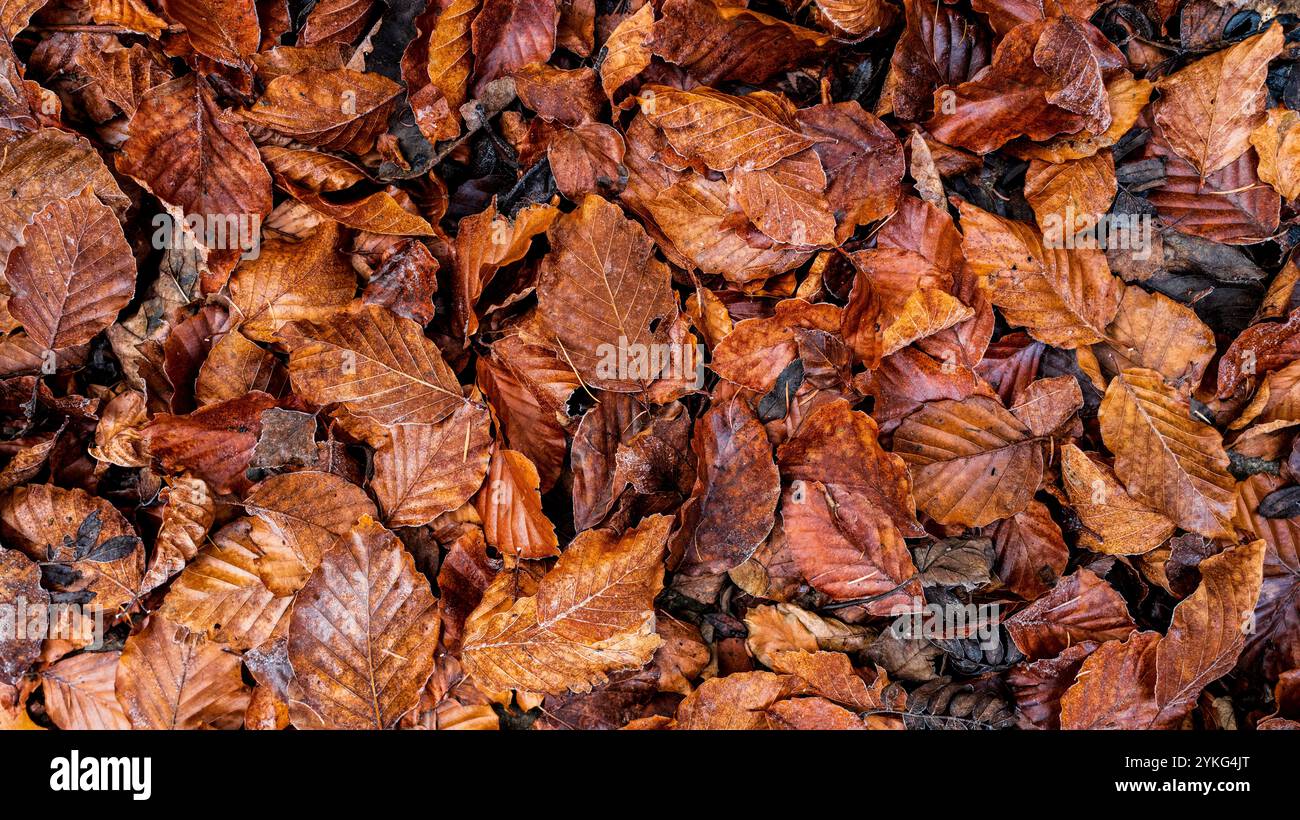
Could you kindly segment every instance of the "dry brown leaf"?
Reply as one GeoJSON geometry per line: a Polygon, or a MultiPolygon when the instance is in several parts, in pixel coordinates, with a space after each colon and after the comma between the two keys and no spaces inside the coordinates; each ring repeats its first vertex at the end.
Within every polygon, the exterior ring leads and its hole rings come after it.
{"type": "Polygon", "coordinates": [[[198,553],[170,587],[163,601],[161,616],[195,633],[238,650],[250,649],[264,643],[274,635],[284,631],[285,619],[294,600],[292,596],[277,596],[259,575],[260,547],[255,519],[243,518],[226,525],[212,537],[211,542],[198,553]]]}
{"type": "Polygon", "coordinates": [[[462,220],[456,240],[456,257],[455,278],[456,300],[454,304],[458,325],[468,337],[480,327],[477,304],[485,289],[499,269],[518,261],[528,252],[534,237],[548,230],[561,213],[554,205],[533,204],[518,212],[512,220],[498,214],[494,201],[481,213],[462,220]]]}
{"type": "Polygon", "coordinates": [[[728,80],[758,83],[817,54],[831,39],[827,36],[745,8],[716,0],[666,0],[661,9],[662,15],[653,28],[652,48],[655,54],[688,70],[699,82],[709,85],[728,80]]]}
{"type": "Polygon", "coordinates": [[[482,9],[472,22],[472,48],[474,55],[474,95],[481,96],[490,82],[534,62],[546,62],[555,48],[560,11],[556,0],[483,0],[482,9]]]}
{"type": "Polygon", "coordinates": [[[561,693],[567,690],[582,692],[607,681],[609,673],[646,664],[662,641],[654,631],[653,600],[663,586],[663,552],[672,522],[669,516],[654,516],[620,537],[607,530],[588,530],[575,538],[537,587],[535,594],[520,598],[503,611],[494,612],[488,595],[467,621],[463,658],[468,673],[485,689],[561,693]]]}
{"type": "Polygon", "coordinates": [[[325,69],[308,68],[300,72],[281,75],[269,81],[262,97],[241,115],[248,121],[285,135],[301,143],[327,150],[345,150],[362,154],[373,147],[377,135],[385,129],[394,98],[401,92],[401,87],[383,75],[342,68],[325,69]]]}
{"type": "Polygon", "coordinates": [[[301,471],[273,476],[253,487],[243,502],[246,509],[270,525],[272,537],[249,535],[257,555],[257,571],[269,589],[277,595],[287,595],[297,590],[319,563],[323,555],[363,517],[377,515],[374,504],[360,488],[335,474],[315,471],[301,471]]]}
{"type": "Polygon", "coordinates": [[[90,608],[101,610],[106,624],[137,601],[144,569],[144,547],[131,524],[106,500],[92,496],[79,489],[66,489],[48,484],[33,484],[16,488],[0,504],[0,530],[8,544],[15,546],[33,560],[51,565],[42,574],[47,584],[59,592],[80,593],[90,608]]]}
{"type": "Polygon", "coordinates": [[[239,728],[249,699],[249,689],[241,679],[239,655],[192,635],[155,613],[141,631],[127,639],[117,668],[115,688],[117,699],[133,729],[162,729],[239,728]]]}
{"type": "Polygon", "coordinates": [[[676,728],[686,730],[749,730],[770,728],[767,710],[778,701],[805,690],[805,684],[796,676],[775,674],[771,672],[740,672],[705,681],[678,706],[676,728]]]}
{"type": "Polygon", "coordinates": [[[1094,228],[1100,217],[1108,212],[1117,192],[1114,158],[1111,152],[1100,151],[1090,156],[1054,164],[1035,159],[1031,160],[1025,179],[1025,197],[1033,208],[1038,226],[1045,233],[1052,229],[1073,233],[1094,228]]]}
{"type": "Polygon", "coordinates": [[[273,341],[277,332],[289,321],[321,321],[351,301],[356,289],[356,275],[335,249],[340,237],[336,223],[324,222],[302,243],[272,237],[266,241],[257,257],[239,266],[232,275],[229,285],[232,301],[241,313],[240,332],[249,339],[265,342],[273,341]]]}
{"type": "Polygon", "coordinates": [[[654,10],[651,4],[646,4],[618,24],[606,40],[604,58],[600,65],[600,76],[603,90],[612,102],[617,91],[649,65],[651,61],[650,41],[654,19],[654,10]]]}
{"type": "Polygon", "coordinates": [[[475,506],[483,523],[484,533],[488,543],[513,560],[544,558],[558,554],[558,543],[554,526],[543,512],[537,470],[530,460],[521,453],[497,446],[493,452],[487,468],[486,478],[475,500],[475,506]]]}
{"type": "Polygon", "coordinates": [[[439,626],[437,604],[427,581],[397,538],[372,519],[364,517],[328,551],[296,597],[289,628],[288,655],[304,702],[315,718],[331,729],[380,729],[390,727],[417,703],[420,691],[432,671],[439,626]]]}
{"type": "Polygon", "coordinates": [[[208,405],[186,416],[159,413],[144,430],[143,435],[150,453],[169,471],[187,472],[208,484],[215,493],[224,494],[248,484],[244,474],[249,463],[260,432],[261,413],[275,405],[275,400],[265,393],[254,391],[237,398],[208,405]]]}
{"type": "Polygon", "coordinates": [[[409,527],[432,523],[438,515],[460,507],[477,491],[487,473],[491,442],[489,413],[482,405],[464,404],[440,423],[429,425],[398,424],[390,428],[390,437],[375,452],[373,488],[385,521],[389,527],[409,527]]]}
{"type": "Polygon", "coordinates": [[[1266,113],[1266,120],[1251,133],[1250,142],[1254,147],[1259,159],[1257,171],[1260,179],[1269,184],[1286,200],[1295,200],[1300,194],[1300,146],[1300,113],[1283,108],[1271,108],[1266,113]]]}
{"type": "Polygon", "coordinates": [[[1061,462],[1062,483],[1085,528],[1080,533],[1080,546],[1108,554],[1143,554],[1155,549],[1174,533],[1176,525],[1166,517],[1132,498],[1115,477],[1111,470],[1095,461],[1073,444],[1067,444],[1062,447],[1061,462]]]}
{"type": "Polygon", "coordinates": [[[257,52],[260,38],[255,0],[222,0],[221,4],[213,0],[162,0],[163,9],[167,17],[184,26],[187,38],[195,51],[218,62],[233,66],[247,66],[253,54],[257,52]]]}
{"type": "Polygon", "coordinates": [[[134,296],[135,264],[115,213],[88,188],[78,196],[48,204],[23,232],[23,245],[11,253],[5,275],[12,296],[7,306],[14,319],[21,323],[29,336],[50,351],[85,343],[112,324],[118,314],[134,296]]]}
{"type": "Polygon", "coordinates": [[[116,674],[121,651],[101,652],[87,652],[64,658],[42,672],[41,677],[45,705],[51,721],[62,730],[127,730],[133,728],[115,693],[116,674]]]}
{"type": "MultiPolygon", "coordinates": [[[[49,604],[50,596],[41,586],[42,571],[39,565],[17,550],[0,548],[0,604],[7,613],[6,620],[9,625],[0,640],[0,683],[7,687],[15,686],[41,654],[41,636],[29,634],[26,625],[19,621],[16,613],[36,610],[49,604]]],[[[37,560],[45,560],[43,555],[37,560]]]]}
{"type": "Polygon", "coordinates": [[[687,92],[656,84],[638,92],[642,112],[654,125],[663,130],[672,147],[684,157],[698,159],[714,171],[727,171],[738,167],[748,170],[762,170],[783,159],[813,146],[824,139],[804,135],[800,130],[794,105],[782,96],[763,91],[742,97],[722,93],[704,86],[687,92]]]}
{"type": "Polygon", "coordinates": [[[758,170],[738,168],[732,172],[732,190],[742,209],[759,230],[776,242],[803,247],[832,245],[835,239],[835,218],[824,192],[827,180],[820,159],[815,151],[808,149],[781,159],[767,168],[758,170]]]}
{"type": "Polygon", "coordinates": [[[993,571],[1008,589],[1027,600],[1037,599],[1047,592],[1064,572],[1071,556],[1060,529],[1045,504],[1032,500],[1026,509],[996,524],[991,533],[996,550],[993,571]]]}
{"type": "Polygon", "coordinates": [[[576,211],[559,219],[548,234],[552,249],[543,262],[538,289],[539,310],[554,335],[562,357],[590,385],[623,392],[638,392],[673,364],[667,332],[678,311],[667,267],[653,258],[653,243],[638,224],[624,217],[617,206],[590,194],[576,211]]]}
{"type": "Polygon", "coordinates": [[[169,480],[160,497],[163,502],[162,519],[141,587],[142,594],[158,587],[184,568],[187,562],[193,559],[203,545],[207,534],[215,519],[216,503],[207,485],[199,479],[182,476],[169,480]]]}
{"type": "Polygon", "coordinates": [[[580,201],[587,195],[613,196],[621,191],[626,181],[627,171],[622,162],[626,151],[622,136],[615,129],[602,123],[585,122],[572,128],[563,128],[550,142],[547,149],[548,160],[558,188],[569,200],[580,201]]]}
{"type": "Polygon", "coordinates": [[[779,301],[772,317],[748,319],[738,323],[714,350],[710,367],[722,378],[763,394],[774,386],[780,374],[799,355],[794,330],[801,328],[834,332],[838,330],[841,322],[841,310],[834,305],[809,303],[799,299],[779,301]]]}
{"type": "Polygon", "coordinates": [[[194,393],[196,401],[200,407],[239,398],[251,392],[279,393],[287,381],[285,369],[272,353],[250,340],[239,330],[233,330],[216,339],[199,370],[194,393]]]}
{"type": "Polygon", "coordinates": [[[1192,417],[1189,403],[1165,383],[1157,372],[1143,369],[1126,370],[1111,381],[1100,408],[1102,438],[1116,456],[1115,472],[1130,496],[1167,516],[1181,527],[1213,538],[1231,533],[1226,524],[1232,517],[1234,482],[1227,472],[1229,460],[1218,431],[1192,417]]]}
{"type": "Polygon", "coordinates": [[[1198,317],[1192,309],[1159,293],[1149,293],[1138,286],[1127,286],[1111,325],[1106,328],[1108,341],[1093,348],[1106,375],[1113,375],[1127,369],[1137,367],[1158,371],[1170,384],[1186,391],[1197,385],[1216,351],[1214,334],[1198,317]]]}
{"type": "Polygon", "coordinates": [[[948,400],[928,403],[906,418],[894,434],[894,449],[910,466],[918,507],[938,522],[982,526],[1020,511],[1028,505],[1042,477],[1043,457],[1041,446],[1025,425],[993,399],[977,396],[961,402],[948,400]]]}
{"type": "Polygon", "coordinates": [[[743,399],[733,398],[730,402],[713,406],[698,422],[693,442],[698,471],[693,497],[698,500],[699,518],[686,549],[684,561],[693,574],[712,574],[730,570],[749,558],[771,531],[780,494],[780,479],[766,432],[751,408],[743,399]]]}
{"type": "Polygon", "coordinates": [[[459,383],[436,346],[424,336],[420,326],[377,305],[356,305],[321,322],[299,321],[284,325],[277,337],[290,348],[289,374],[295,389],[317,404],[342,403],[347,410],[383,425],[438,422],[465,402],[459,383]]]}
{"type": "Polygon", "coordinates": [[[10,251],[23,244],[23,231],[51,203],[76,196],[90,186],[102,202],[121,214],[127,201],[98,154],[88,141],[69,132],[53,128],[42,128],[14,140],[0,159],[0,190],[8,190],[11,194],[0,203],[0,257],[7,261],[10,251]]]}
{"type": "Polygon", "coordinates": [[[1246,633],[1258,594],[1265,547],[1261,540],[1228,549],[1201,562],[1202,580],[1196,591],[1176,607],[1168,633],[1134,632],[1126,642],[1108,641],[1085,660],[1076,677],[1076,683],[1061,697],[1061,728],[1175,729],[1195,704],[1203,688],[1232,669],[1246,641],[1246,633]]]}
{"type": "MultiPolygon", "coordinates": [[[[203,228],[200,244],[206,248],[209,234],[217,238],[219,226],[229,230],[230,220],[249,225],[269,213],[272,207],[271,180],[254,144],[239,120],[221,109],[207,83],[189,76],[153,87],[145,94],[129,124],[130,132],[116,166],[177,211],[170,214],[174,223],[181,218],[196,217],[203,228]]],[[[224,281],[224,273],[204,286],[207,291],[216,291],[224,281]]],[[[231,247],[226,247],[223,254],[230,257],[231,247]]],[[[229,235],[224,244],[231,245],[229,235]]]]}
{"type": "Polygon", "coordinates": [[[1136,627],[1124,600],[1117,590],[1085,567],[1064,578],[1047,594],[1005,621],[1006,628],[1021,651],[1032,658],[1052,657],[1072,644],[1087,640],[1104,641],[1126,637],[1136,627]]]}
{"type": "Polygon", "coordinates": [[[976,275],[989,278],[992,301],[1012,325],[1025,327],[1033,337],[1047,344],[1068,348],[1100,341],[1118,309],[1121,296],[1119,280],[1112,276],[1102,252],[1092,248],[1052,248],[1045,245],[1042,236],[1032,227],[996,216],[964,202],[959,203],[964,237],[963,246],[969,266],[976,275]]]}
{"type": "Polygon", "coordinates": [[[1223,50],[1216,52],[1157,82],[1161,97],[1153,107],[1155,123],[1162,129],[1174,150],[1192,164],[1202,179],[1232,163],[1249,148],[1251,133],[1266,120],[1264,111],[1267,95],[1264,85],[1269,61],[1279,54],[1283,46],[1284,36],[1281,26],[1274,23],[1265,31],[1223,50]]]}

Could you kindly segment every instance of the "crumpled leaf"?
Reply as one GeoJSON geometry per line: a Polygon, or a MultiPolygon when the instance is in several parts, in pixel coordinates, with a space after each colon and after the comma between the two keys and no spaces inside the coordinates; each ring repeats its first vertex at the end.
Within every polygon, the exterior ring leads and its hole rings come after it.
{"type": "Polygon", "coordinates": [[[243,502],[246,509],[268,524],[273,532],[271,537],[249,535],[256,545],[258,574],[274,594],[287,595],[297,590],[318,565],[323,555],[363,517],[376,515],[374,504],[359,487],[332,473],[301,471],[274,476],[252,487],[243,502]]]}
{"type": "Polygon", "coordinates": [[[482,487],[475,500],[475,506],[483,523],[485,537],[488,543],[504,554],[516,559],[534,559],[558,555],[558,543],[554,526],[543,511],[537,470],[527,457],[515,451],[498,447],[493,450],[482,487]]]}

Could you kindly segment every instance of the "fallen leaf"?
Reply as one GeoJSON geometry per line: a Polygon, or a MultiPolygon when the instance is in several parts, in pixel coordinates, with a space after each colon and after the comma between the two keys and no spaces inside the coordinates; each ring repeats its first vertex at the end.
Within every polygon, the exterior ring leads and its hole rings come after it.
{"type": "Polygon", "coordinates": [[[363,516],[324,556],[296,597],[289,626],[288,655],[305,704],[324,725],[331,728],[378,729],[390,727],[417,703],[419,692],[432,671],[439,624],[435,600],[428,583],[396,537],[372,519],[363,516]]]}
{"type": "Polygon", "coordinates": [[[542,692],[587,691],[607,680],[609,673],[645,664],[659,645],[652,603],[663,584],[663,552],[672,519],[657,515],[619,537],[606,530],[589,530],[577,536],[538,585],[535,594],[519,598],[506,610],[494,613],[485,610],[486,599],[467,621],[463,657],[468,673],[484,688],[542,692]]]}

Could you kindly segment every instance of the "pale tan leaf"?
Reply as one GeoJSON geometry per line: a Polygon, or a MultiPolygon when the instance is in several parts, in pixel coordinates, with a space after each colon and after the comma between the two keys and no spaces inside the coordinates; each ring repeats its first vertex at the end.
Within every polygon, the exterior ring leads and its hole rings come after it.
{"type": "Polygon", "coordinates": [[[215,518],[216,502],[206,484],[200,479],[183,476],[170,479],[160,496],[164,503],[161,523],[141,588],[142,593],[150,591],[164,583],[183,568],[198,553],[215,518]]]}
{"type": "Polygon", "coordinates": [[[122,653],[118,651],[103,652],[87,652],[64,658],[46,669],[41,675],[45,706],[52,722],[62,730],[128,730],[132,726],[115,694],[116,671],[122,653]]]}

